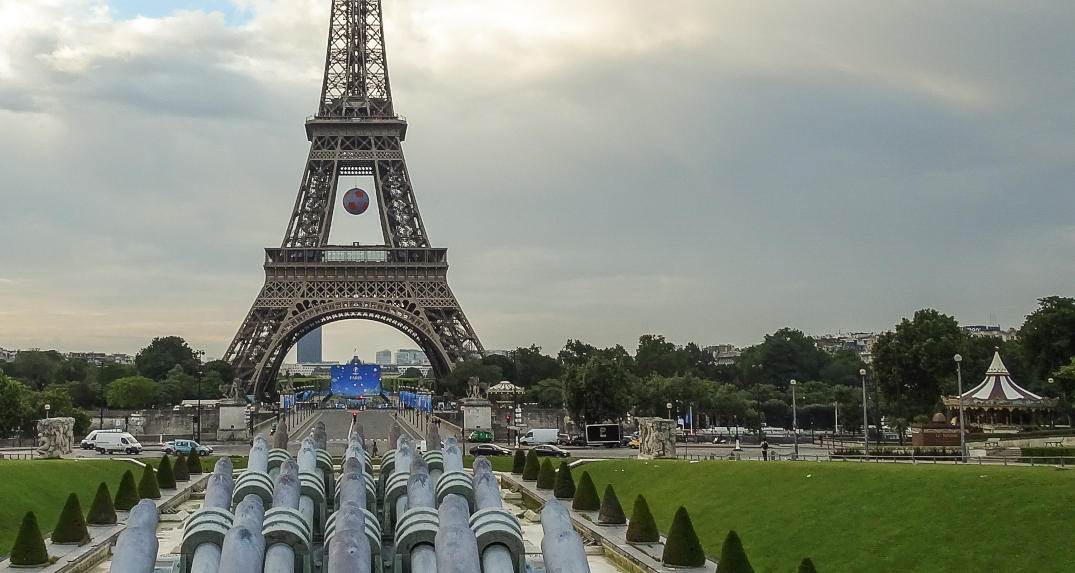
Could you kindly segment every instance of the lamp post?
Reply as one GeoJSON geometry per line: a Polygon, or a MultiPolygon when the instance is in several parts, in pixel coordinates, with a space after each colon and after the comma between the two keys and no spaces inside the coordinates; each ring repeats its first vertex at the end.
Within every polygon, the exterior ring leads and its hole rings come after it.
{"type": "Polygon", "coordinates": [[[790,382],[792,392],[793,404],[793,426],[794,448],[794,452],[793,459],[797,460],[799,451],[798,444],[797,408],[795,389],[797,382],[795,379],[791,379],[790,382]]]}
{"type": "Polygon", "coordinates": [[[669,402],[665,404],[668,412],[668,418],[672,420],[672,415],[671,411],[672,407],[672,404],[673,403],[669,402]]]}
{"type": "Polygon", "coordinates": [[[44,405],[44,409],[46,414],[46,419],[50,418],[49,417],[49,413],[51,408],[51,405],[47,403],[44,405]]]}
{"type": "Polygon", "coordinates": [[[859,373],[861,378],[862,385],[863,407],[863,421],[864,443],[864,454],[867,461],[869,460],[868,422],[867,411],[866,373],[866,369],[860,369],[859,373]]]}
{"type": "Polygon", "coordinates": [[[964,409],[961,372],[961,366],[962,356],[956,353],[953,358],[956,364],[957,374],[957,387],[959,411],[960,444],[961,458],[964,464],[967,462],[967,453],[964,430],[964,409]]]}

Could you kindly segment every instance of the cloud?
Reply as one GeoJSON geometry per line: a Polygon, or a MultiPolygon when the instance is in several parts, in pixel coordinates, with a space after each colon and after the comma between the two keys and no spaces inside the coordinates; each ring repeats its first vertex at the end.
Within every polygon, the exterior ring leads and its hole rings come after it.
{"type": "MultiPolygon", "coordinates": [[[[405,148],[420,208],[433,244],[449,247],[451,285],[488,348],[507,348],[536,342],[552,352],[569,337],[632,347],[639,334],[659,331],[680,342],[749,344],[785,324],[809,331],[883,330],[920,307],[935,306],[970,323],[994,314],[1007,325],[1018,325],[1040,296],[1069,293],[1073,161],[1070,64],[1072,7],[1059,1],[1018,7],[1001,1],[931,6],[837,2],[767,5],[671,0],[657,9],[642,0],[442,1],[395,0],[385,4],[387,47],[396,107],[411,121],[405,148]]],[[[251,0],[179,10],[156,7],[148,17],[102,0],[0,1],[0,198],[3,202],[0,265],[11,282],[0,281],[0,344],[133,351],[157,335],[179,332],[212,356],[222,354],[262,282],[262,248],[280,244],[309,145],[300,126],[319,98],[329,2],[320,0],[251,0]]],[[[383,329],[347,327],[325,343],[336,358],[411,344],[383,329]]],[[[334,222],[338,243],[378,236],[375,216],[334,222]]]]}

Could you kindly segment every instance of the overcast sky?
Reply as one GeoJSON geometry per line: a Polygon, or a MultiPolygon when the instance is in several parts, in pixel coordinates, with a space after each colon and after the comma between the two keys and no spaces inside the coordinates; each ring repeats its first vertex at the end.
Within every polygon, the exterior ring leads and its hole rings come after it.
{"type": "MultiPolygon", "coordinates": [[[[396,110],[410,120],[405,154],[431,243],[449,249],[450,284],[487,349],[537,344],[554,354],[568,338],[635,348],[639,334],[660,333],[678,343],[750,345],[784,325],[814,333],[886,330],[919,308],[934,307],[968,324],[1019,326],[1041,296],[1074,294],[1075,206],[1075,2],[931,2],[738,2],[710,0],[384,0],[387,46],[396,110]]],[[[280,245],[308,151],[302,122],[316,109],[323,68],[329,0],[0,0],[0,347],[135,352],[155,336],[178,334],[212,358],[222,355],[264,281],[262,248],[280,245]]],[[[351,321],[326,329],[327,360],[416,345],[386,326],[351,321]]],[[[377,241],[381,233],[373,210],[361,216],[336,216],[333,242],[377,241]]]]}

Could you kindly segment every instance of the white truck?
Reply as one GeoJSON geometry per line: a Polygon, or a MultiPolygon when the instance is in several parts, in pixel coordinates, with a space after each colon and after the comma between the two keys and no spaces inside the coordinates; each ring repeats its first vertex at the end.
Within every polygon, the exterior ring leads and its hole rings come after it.
{"type": "Polygon", "coordinates": [[[557,444],[559,429],[551,428],[536,428],[530,430],[518,440],[520,445],[557,444]]]}
{"type": "Polygon", "coordinates": [[[129,454],[142,454],[143,447],[134,436],[127,432],[107,432],[96,435],[94,450],[101,454],[116,452],[123,452],[129,454]]]}

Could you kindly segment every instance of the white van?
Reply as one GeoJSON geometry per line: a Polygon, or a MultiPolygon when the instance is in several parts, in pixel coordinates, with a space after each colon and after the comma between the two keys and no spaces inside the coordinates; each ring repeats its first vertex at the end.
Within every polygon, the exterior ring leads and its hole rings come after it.
{"type": "Polygon", "coordinates": [[[558,434],[558,430],[554,428],[549,429],[532,429],[519,439],[519,445],[557,444],[558,434]]]}
{"type": "Polygon", "coordinates": [[[100,429],[91,431],[80,443],[82,449],[95,449],[95,441],[98,436],[104,433],[122,433],[123,429],[100,429]]]}
{"type": "Polygon", "coordinates": [[[123,452],[129,454],[140,454],[144,448],[129,432],[105,432],[97,435],[95,442],[95,450],[101,454],[116,452],[123,452]]]}

